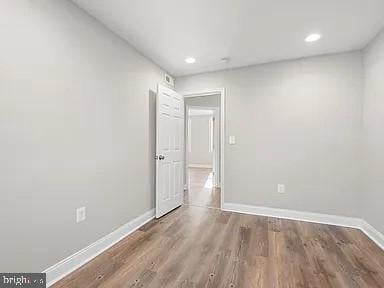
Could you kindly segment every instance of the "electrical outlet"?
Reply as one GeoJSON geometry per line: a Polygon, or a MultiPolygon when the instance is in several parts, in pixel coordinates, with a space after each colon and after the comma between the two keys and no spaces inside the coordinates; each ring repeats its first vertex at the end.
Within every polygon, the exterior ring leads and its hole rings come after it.
{"type": "Polygon", "coordinates": [[[229,136],[229,144],[231,145],[235,145],[236,144],[236,140],[235,136],[229,136]]]}
{"type": "Polygon", "coordinates": [[[86,218],[86,207],[79,207],[81,208],[77,208],[76,213],[76,222],[78,223],[84,221],[86,218]]]}
{"type": "Polygon", "coordinates": [[[278,193],[283,193],[281,194],[285,193],[285,185],[283,184],[278,184],[277,191],[278,189],[278,193]]]}

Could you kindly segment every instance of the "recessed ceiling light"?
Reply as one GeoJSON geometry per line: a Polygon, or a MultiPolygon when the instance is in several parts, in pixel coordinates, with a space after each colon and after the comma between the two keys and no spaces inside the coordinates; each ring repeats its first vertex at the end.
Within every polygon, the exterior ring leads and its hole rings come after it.
{"type": "Polygon", "coordinates": [[[192,57],[187,57],[186,59],[185,57],[185,62],[189,64],[192,64],[196,62],[196,59],[192,57]]]}
{"type": "Polygon", "coordinates": [[[311,34],[305,38],[305,41],[308,42],[313,42],[318,41],[321,37],[321,35],[319,34],[311,34]]]}

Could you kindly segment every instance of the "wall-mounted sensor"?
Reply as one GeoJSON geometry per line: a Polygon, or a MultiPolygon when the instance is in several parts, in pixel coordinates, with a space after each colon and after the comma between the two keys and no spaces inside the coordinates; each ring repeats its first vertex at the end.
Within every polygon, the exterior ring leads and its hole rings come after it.
{"type": "Polygon", "coordinates": [[[165,78],[164,78],[166,83],[172,87],[176,86],[173,84],[175,83],[174,78],[167,74],[165,74],[165,78]]]}

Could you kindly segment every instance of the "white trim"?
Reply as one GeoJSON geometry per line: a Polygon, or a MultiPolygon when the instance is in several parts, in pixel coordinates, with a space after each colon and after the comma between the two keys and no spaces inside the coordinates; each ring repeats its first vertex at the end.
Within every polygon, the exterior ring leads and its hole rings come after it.
{"type": "Polygon", "coordinates": [[[227,127],[226,122],[226,93],[225,88],[214,88],[212,89],[208,89],[196,91],[185,91],[184,93],[180,93],[186,98],[194,97],[207,96],[220,95],[220,135],[221,133],[220,144],[221,148],[220,155],[220,182],[221,200],[220,207],[222,208],[224,205],[224,185],[225,173],[224,169],[225,165],[225,141],[227,133],[226,132],[227,127]]]}
{"type": "Polygon", "coordinates": [[[361,220],[361,224],[360,230],[361,230],[374,242],[380,247],[384,250],[384,235],[364,220],[361,220]]]}
{"type": "Polygon", "coordinates": [[[325,224],[336,225],[348,227],[356,228],[360,227],[360,219],[347,217],[324,214],[291,210],[274,208],[247,205],[231,203],[225,203],[223,210],[228,211],[248,214],[287,219],[310,222],[325,224]]]}
{"type": "Polygon", "coordinates": [[[232,203],[224,203],[221,210],[247,214],[256,215],[286,219],[309,222],[347,227],[360,229],[363,232],[382,249],[384,250],[384,235],[364,220],[358,218],[316,213],[282,209],[256,206],[232,203]]]}
{"type": "Polygon", "coordinates": [[[223,92],[224,88],[216,88],[212,89],[204,89],[196,91],[185,91],[183,94],[185,98],[193,97],[208,96],[212,96],[220,94],[223,92]]]}
{"type": "MultiPolygon", "coordinates": [[[[193,110],[218,110],[219,107],[217,106],[202,106],[190,105],[186,105],[186,108],[193,110]]],[[[205,116],[209,116],[208,114],[206,115],[202,115],[205,116]]],[[[201,96],[195,96],[198,97],[203,97],[201,96]]],[[[188,98],[192,98],[190,97],[185,97],[188,98]]],[[[191,116],[193,117],[193,115],[188,115],[191,116]]],[[[209,96],[208,94],[207,97],[209,96]]],[[[195,97],[194,95],[193,97],[195,97]]]]}
{"type": "Polygon", "coordinates": [[[209,169],[207,168],[212,168],[212,165],[210,164],[188,164],[188,167],[191,168],[205,168],[209,169]]]}
{"type": "Polygon", "coordinates": [[[47,287],[49,287],[61,279],[88,262],[126,237],[151,220],[155,217],[155,208],[138,217],[125,224],[111,233],[93,243],[63,260],[43,271],[43,273],[47,273],[47,287]]]}

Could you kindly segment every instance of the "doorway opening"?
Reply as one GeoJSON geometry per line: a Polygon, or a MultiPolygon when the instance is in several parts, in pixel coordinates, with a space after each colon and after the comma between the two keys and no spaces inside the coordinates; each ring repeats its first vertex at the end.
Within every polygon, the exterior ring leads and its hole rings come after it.
{"type": "Polygon", "coordinates": [[[216,90],[194,93],[184,94],[185,116],[185,160],[184,175],[185,183],[184,203],[190,205],[220,209],[223,202],[223,190],[224,144],[224,92],[221,88],[216,90]]]}

